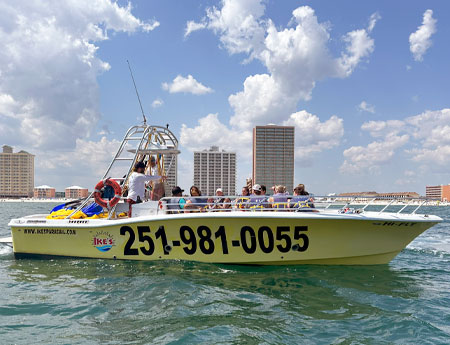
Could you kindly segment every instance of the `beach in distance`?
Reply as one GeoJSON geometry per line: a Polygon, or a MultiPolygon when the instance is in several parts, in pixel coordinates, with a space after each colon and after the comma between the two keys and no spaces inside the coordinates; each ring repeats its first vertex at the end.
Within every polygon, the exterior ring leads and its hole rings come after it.
{"type": "MultiPolygon", "coordinates": [[[[60,204],[70,202],[76,199],[56,198],[49,199],[33,198],[22,198],[20,199],[0,199],[0,203],[4,202],[9,203],[55,203],[60,204]]],[[[394,206],[399,206],[404,205],[408,203],[411,205],[420,205],[424,201],[420,199],[416,200],[410,200],[406,201],[385,199],[387,200],[375,200],[370,204],[375,205],[385,205],[390,204],[394,206]]],[[[324,197],[318,197],[315,201],[318,206],[325,206],[330,203],[338,205],[345,205],[352,198],[342,198],[339,200],[332,200],[336,197],[322,196],[324,197]]],[[[450,202],[443,202],[436,200],[430,200],[425,203],[426,206],[438,206],[442,207],[446,206],[450,206],[450,202]]],[[[365,205],[369,202],[367,199],[361,198],[362,199],[353,200],[350,205],[365,205]]]]}

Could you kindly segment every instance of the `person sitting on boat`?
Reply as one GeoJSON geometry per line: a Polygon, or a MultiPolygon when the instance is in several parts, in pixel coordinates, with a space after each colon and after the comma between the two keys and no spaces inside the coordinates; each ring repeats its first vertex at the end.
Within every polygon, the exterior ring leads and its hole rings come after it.
{"type": "Polygon", "coordinates": [[[293,208],[297,209],[297,211],[314,211],[315,205],[314,207],[313,199],[305,189],[305,188],[304,184],[300,184],[294,188],[294,194],[292,198],[291,197],[290,207],[293,208]]]}
{"type": "Polygon", "coordinates": [[[271,205],[272,208],[277,209],[282,209],[287,208],[289,207],[288,200],[289,194],[290,193],[286,192],[286,187],[282,185],[276,185],[278,186],[274,186],[274,195],[270,197],[269,197],[268,201],[271,205]]]}
{"type": "Polygon", "coordinates": [[[178,186],[177,186],[172,189],[172,198],[167,201],[167,205],[168,213],[174,214],[179,213],[183,210],[186,203],[186,200],[182,197],[182,193],[185,191],[178,186]]]}
{"type": "Polygon", "coordinates": [[[267,201],[267,197],[264,195],[262,195],[262,189],[260,185],[259,184],[255,184],[252,188],[253,193],[251,194],[247,203],[247,207],[255,209],[256,208],[264,208],[267,201]]]}
{"type": "Polygon", "coordinates": [[[235,199],[235,207],[239,209],[243,209],[246,207],[246,203],[248,202],[250,194],[250,191],[248,187],[247,186],[243,186],[245,187],[242,187],[242,192],[241,196],[235,199]]]}
{"type": "Polygon", "coordinates": [[[231,199],[227,198],[224,197],[223,189],[221,188],[217,188],[216,193],[216,197],[214,198],[208,199],[208,204],[209,202],[208,208],[211,209],[219,209],[217,210],[224,209],[230,209],[231,207],[231,199]]]}
{"type": "Polygon", "coordinates": [[[207,199],[201,197],[201,192],[197,186],[193,185],[190,189],[190,193],[191,197],[186,201],[186,204],[184,208],[185,210],[189,210],[204,211],[206,206],[207,206],[207,199]]]}
{"type": "Polygon", "coordinates": [[[145,182],[150,181],[155,181],[160,180],[165,181],[167,176],[162,176],[154,175],[156,176],[148,175],[144,175],[145,167],[146,167],[144,162],[138,162],[135,166],[132,174],[130,175],[128,183],[128,197],[127,201],[129,204],[129,217],[131,217],[132,209],[132,205],[137,203],[141,203],[144,199],[145,191],[145,182]]]}
{"type": "Polygon", "coordinates": [[[261,195],[266,195],[267,192],[266,187],[265,185],[260,185],[261,187],[261,195]]]}

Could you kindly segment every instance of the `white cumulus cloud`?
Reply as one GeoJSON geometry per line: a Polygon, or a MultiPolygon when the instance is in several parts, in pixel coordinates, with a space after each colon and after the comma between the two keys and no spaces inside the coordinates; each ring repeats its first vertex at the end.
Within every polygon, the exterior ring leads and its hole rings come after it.
{"type": "Polygon", "coordinates": [[[93,0],[65,1],[49,0],[44,3],[22,0],[0,4],[0,104],[0,137],[6,142],[16,145],[22,144],[36,149],[61,148],[75,148],[77,138],[86,138],[100,119],[97,76],[110,68],[108,63],[98,58],[96,42],[107,40],[109,32],[121,32],[150,31],[158,25],[157,21],[143,22],[131,13],[131,5],[122,7],[112,0],[93,0]]]}
{"type": "Polygon", "coordinates": [[[186,25],[185,33],[184,36],[185,38],[189,36],[192,32],[206,28],[206,24],[204,23],[199,23],[192,21],[188,21],[186,25]]]}
{"type": "Polygon", "coordinates": [[[152,102],[152,107],[155,108],[161,107],[164,103],[163,100],[162,100],[158,98],[156,99],[152,102]]]}
{"type": "Polygon", "coordinates": [[[374,31],[373,30],[377,21],[381,19],[381,17],[377,11],[370,16],[368,28],[368,32],[374,31]]]}
{"type": "Polygon", "coordinates": [[[222,46],[232,54],[241,53],[247,53],[252,57],[259,52],[263,42],[265,33],[264,22],[261,18],[265,12],[265,7],[260,0],[222,0],[222,8],[212,7],[207,9],[206,15],[200,23],[189,21],[186,26],[185,37],[194,31],[205,28],[207,28],[219,35],[222,46]]]}
{"type": "Polygon", "coordinates": [[[413,56],[416,61],[423,61],[423,56],[426,52],[432,45],[431,37],[436,31],[436,26],[437,20],[433,18],[433,11],[429,9],[424,12],[422,25],[418,27],[417,31],[413,32],[409,37],[410,46],[410,50],[413,56]]]}
{"type": "MultiPolygon", "coordinates": [[[[81,185],[91,190],[102,176],[105,172],[105,167],[111,163],[112,159],[121,143],[119,140],[109,140],[104,136],[98,141],[77,138],[75,147],[72,149],[53,151],[37,150],[31,152],[36,155],[35,166],[36,164],[36,178],[41,180],[40,183],[51,183],[59,190],[63,189],[69,184],[74,184],[81,185]],[[76,178],[71,176],[76,172],[76,178]]],[[[121,177],[124,170],[120,172],[114,170],[110,177],[121,177]]]]}
{"type": "MultiPolygon", "coordinates": [[[[249,133],[254,126],[270,123],[295,125],[299,135],[306,135],[308,144],[303,146],[304,150],[297,150],[297,157],[306,159],[316,153],[337,146],[343,135],[343,120],[334,115],[323,123],[317,116],[296,109],[299,101],[311,99],[316,82],[328,78],[345,78],[351,75],[355,69],[361,62],[366,60],[374,49],[374,40],[369,36],[380,16],[375,13],[370,17],[367,28],[350,31],[341,38],[341,52],[334,56],[328,48],[330,41],[330,23],[320,22],[313,9],[308,6],[301,6],[292,11],[292,18],[285,28],[275,25],[270,18],[266,18],[264,0],[223,0],[221,8],[214,7],[207,9],[206,14],[196,26],[189,21],[186,30],[191,35],[195,28],[212,30],[219,38],[221,47],[225,49],[231,54],[244,54],[248,57],[244,62],[257,58],[266,68],[268,72],[248,76],[243,83],[243,89],[229,96],[228,101],[234,111],[228,125],[220,122],[217,117],[213,120],[226,134],[236,132],[249,133]]],[[[204,148],[210,141],[203,136],[199,135],[195,144],[204,148]],[[206,143],[201,145],[201,139],[206,143]]],[[[190,128],[184,126],[181,132],[191,135],[190,128]]],[[[184,140],[185,145],[195,145],[190,141],[184,140]]]]}
{"type": "Polygon", "coordinates": [[[351,147],[344,151],[345,160],[341,168],[341,172],[346,173],[355,173],[368,172],[372,170],[377,171],[381,165],[385,164],[391,161],[396,153],[400,148],[404,148],[404,152],[409,156],[411,160],[433,169],[437,166],[441,168],[450,168],[450,109],[444,107],[444,109],[432,111],[426,111],[418,115],[407,117],[402,120],[374,121],[365,122],[361,127],[362,130],[368,131],[370,136],[378,140],[371,143],[366,147],[360,146],[351,147]]]}
{"type": "Polygon", "coordinates": [[[317,153],[334,147],[339,145],[340,141],[344,134],[343,120],[334,115],[330,117],[327,121],[323,122],[315,115],[311,114],[304,110],[291,114],[288,120],[283,122],[283,125],[295,126],[295,139],[296,155],[300,160],[309,161],[314,153],[317,153]]]}
{"type": "Polygon", "coordinates": [[[400,120],[388,120],[386,121],[371,121],[363,123],[361,127],[362,130],[369,131],[370,135],[375,138],[385,137],[389,135],[396,135],[405,130],[406,129],[405,122],[400,120]]]}
{"type": "Polygon", "coordinates": [[[387,136],[383,141],[372,142],[365,147],[361,146],[354,146],[347,149],[343,153],[345,160],[340,168],[340,172],[344,174],[360,174],[362,173],[367,174],[378,173],[380,166],[388,163],[392,160],[397,149],[405,145],[409,141],[409,136],[405,134],[400,136],[392,135],[387,136]]]}
{"type": "Polygon", "coordinates": [[[188,75],[186,78],[179,75],[170,83],[166,82],[162,84],[162,88],[167,91],[171,93],[181,93],[179,92],[187,93],[191,93],[195,95],[200,95],[210,93],[214,91],[210,88],[205,86],[196,80],[192,75],[188,75]]]}
{"type": "MultiPolygon", "coordinates": [[[[343,37],[344,49],[340,57],[333,57],[328,49],[330,39],[328,23],[319,23],[313,9],[307,6],[302,6],[293,11],[292,23],[296,26],[279,30],[270,20],[259,20],[260,28],[265,30],[264,40],[259,44],[254,43],[255,35],[249,33],[246,47],[251,47],[250,57],[256,57],[265,65],[269,73],[250,76],[244,81],[244,90],[229,96],[229,102],[235,111],[230,123],[244,129],[260,123],[273,122],[278,123],[286,119],[291,113],[295,112],[297,103],[301,100],[309,100],[317,81],[329,77],[335,77],[344,78],[349,76],[360,62],[374,50],[374,43],[366,30],[362,29],[349,32],[343,37]]],[[[260,8],[258,6],[251,18],[261,18],[260,8]]],[[[236,53],[237,49],[227,49],[231,53],[236,53]]],[[[240,39],[245,40],[246,35],[241,35],[240,39]]],[[[376,19],[372,19],[372,30],[376,19]]],[[[226,4],[235,3],[230,0],[226,4]]]]}
{"type": "Polygon", "coordinates": [[[369,104],[365,101],[362,101],[358,106],[358,110],[368,112],[374,114],[375,112],[375,107],[373,105],[369,104]]]}
{"type": "Polygon", "coordinates": [[[252,135],[252,131],[245,131],[243,132],[232,130],[218,120],[218,114],[210,114],[198,120],[198,125],[193,128],[190,128],[183,124],[181,129],[180,140],[180,144],[192,151],[207,149],[211,146],[215,145],[223,149],[230,151],[237,151],[244,156],[248,156],[250,150],[248,148],[251,143],[252,135]]]}

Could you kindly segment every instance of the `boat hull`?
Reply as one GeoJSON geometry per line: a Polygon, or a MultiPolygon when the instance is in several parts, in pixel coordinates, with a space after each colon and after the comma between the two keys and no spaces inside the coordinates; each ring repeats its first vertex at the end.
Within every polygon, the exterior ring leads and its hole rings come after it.
{"type": "Polygon", "coordinates": [[[438,217],[413,215],[381,217],[363,215],[309,215],[292,213],[282,216],[275,213],[258,214],[242,212],[242,217],[229,213],[152,216],[118,220],[28,220],[20,219],[11,221],[13,249],[17,257],[38,255],[114,259],[145,260],[184,260],[215,263],[274,265],[305,264],[366,265],[388,263],[415,238],[427,229],[442,220],[438,217]]]}

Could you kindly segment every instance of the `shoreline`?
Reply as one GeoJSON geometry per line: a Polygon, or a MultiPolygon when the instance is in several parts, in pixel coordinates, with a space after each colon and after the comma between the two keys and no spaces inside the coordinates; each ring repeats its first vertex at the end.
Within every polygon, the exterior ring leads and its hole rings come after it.
{"type": "Polygon", "coordinates": [[[22,202],[26,203],[35,202],[49,202],[60,203],[69,202],[74,200],[76,199],[56,198],[45,199],[41,198],[35,198],[14,199],[10,199],[4,198],[6,199],[0,199],[0,203],[5,202],[18,203],[22,203],[22,202]]]}

